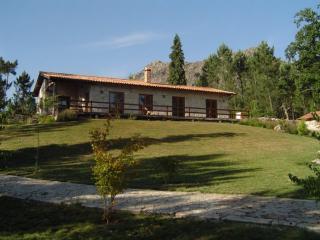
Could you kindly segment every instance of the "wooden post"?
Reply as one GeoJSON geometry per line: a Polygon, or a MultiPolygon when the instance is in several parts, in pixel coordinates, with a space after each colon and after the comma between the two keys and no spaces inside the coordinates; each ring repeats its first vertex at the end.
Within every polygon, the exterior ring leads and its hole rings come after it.
{"type": "Polygon", "coordinates": [[[166,106],[166,115],[168,118],[168,106],[166,106]]]}
{"type": "Polygon", "coordinates": [[[190,111],[190,106],[189,109],[189,118],[191,116],[190,111]]]}
{"type": "Polygon", "coordinates": [[[92,115],[92,101],[90,101],[90,112],[92,115]]]}

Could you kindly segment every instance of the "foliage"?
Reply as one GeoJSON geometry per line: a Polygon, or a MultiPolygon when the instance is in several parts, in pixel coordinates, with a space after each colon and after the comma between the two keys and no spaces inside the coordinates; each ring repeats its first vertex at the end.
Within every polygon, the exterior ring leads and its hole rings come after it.
{"type": "Polygon", "coordinates": [[[31,88],[33,84],[33,80],[31,80],[29,75],[24,71],[14,82],[15,91],[13,99],[14,113],[16,114],[20,114],[25,116],[29,116],[33,115],[36,111],[36,106],[34,97],[33,97],[31,88]]]}
{"type": "Polygon", "coordinates": [[[38,123],[41,124],[49,124],[55,122],[55,118],[51,115],[39,115],[38,118],[38,123]]]}
{"type": "Polygon", "coordinates": [[[166,184],[173,179],[173,177],[177,174],[180,164],[179,159],[177,158],[162,158],[157,161],[157,168],[163,175],[164,183],[166,184]]]}
{"type": "Polygon", "coordinates": [[[171,46],[172,51],[169,57],[170,57],[171,61],[169,65],[169,70],[168,83],[172,84],[173,85],[185,85],[187,84],[186,79],[184,67],[184,53],[183,53],[181,41],[178,35],[176,34],[174,38],[172,48],[171,46]]]}
{"type": "Polygon", "coordinates": [[[208,86],[236,92],[238,94],[229,101],[232,108],[244,108],[250,110],[252,116],[276,116],[279,112],[279,108],[277,82],[279,78],[279,70],[280,60],[275,57],[273,47],[268,46],[267,42],[263,42],[251,52],[238,51],[237,53],[233,53],[229,47],[223,44],[218,48],[216,53],[209,56],[207,60],[205,60],[200,77],[196,84],[199,86],[208,86]]]}
{"type": "Polygon", "coordinates": [[[99,194],[102,198],[104,203],[104,209],[103,220],[110,223],[115,203],[115,196],[124,191],[126,172],[131,166],[135,164],[133,153],[143,148],[143,145],[140,138],[136,136],[131,139],[130,143],[125,146],[118,155],[111,154],[111,153],[108,149],[108,139],[110,127],[110,121],[109,119],[102,129],[95,129],[90,132],[92,149],[94,154],[95,164],[92,169],[94,181],[99,194]]]}
{"type": "Polygon", "coordinates": [[[59,122],[73,121],[77,120],[78,117],[76,112],[70,109],[67,109],[63,110],[64,111],[58,113],[57,120],[59,122]]]}
{"type": "Polygon", "coordinates": [[[11,75],[15,75],[16,73],[16,68],[18,64],[17,60],[12,62],[4,60],[1,56],[0,59],[0,111],[1,111],[5,110],[7,103],[7,92],[10,88],[12,84],[9,80],[9,76],[11,75]]]}
{"type": "Polygon", "coordinates": [[[292,134],[298,134],[298,128],[297,130],[298,124],[297,126],[297,121],[287,120],[281,120],[280,123],[281,127],[284,131],[284,132],[292,134]]]}
{"type": "Polygon", "coordinates": [[[289,133],[292,134],[298,134],[297,126],[297,122],[296,121],[280,120],[274,120],[267,118],[263,119],[255,118],[250,118],[248,119],[244,119],[239,122],[239,124],[244,125],[252,126],[256,127],[260,127],[269,129],[273,129],[277,126],[280,125],[281,128],[283,132],[289,133]]]}
{"type": "Polygon", "coordinates": [[[314,120],[318,122],[320,122],[320,116],[316,113],[318,112],[311,112],[313,119],[314,120]]]}
{"type": "Polygon", "coordinates": [[[49,113],[53,114],[53,108],[56,107],[57,107],[57,103],[56,98],[59,96],[52,97],[54,96],[48,96],[44,98],[42,98],[40,99],[39,104],[39,108],[43,110],[46,114],[51,114],[49,113]]]}
{"type": "Polygon", "coordinates": [[[305,122],[306,121],[300,121],[297,128],[297,131],[299,135],[308,135],[309,131],[305,122]]]}
{"type": "Polygon", "coordinates": [[[294,107],[296,90],[295,77],[296,72],[293,65],[292,65],[288,63],[281,63],[279,70],[279,80],[277,88],[278,86],[279,93],[280,107],[283,111],[285,117],[288,121],[291,117],[293,119],[295,118],[294,114],[295,112],[294,107]]]}
{"type": "Polygon", "coordinates": [[[269,119],[261,120],[257,118],[247,118],[249,119],[244,119],[239,122],[239,124],[244,125],[252,126],[256,127],[260,127],[270,129],[275,129],[273,128],[279,124],[279,122],[277,121],[271,120],[269,119]]]}
{"type": "Polygon", "coordinates": [[[294,64],[298,74],[296,82],[299,95],[299,101],[298,103],[304,112],[308,112],[320,107],[320,63],[319,59],[320,39],[320,15],[318,11],[319,7],[315,10],[307,8],[298,12],[295,17],[295,23],[298,29],[298,31],[295,36],[295,40],[291,43],[286,50],[286,55],[290,61],[294,64]]]}
{"type": "MultiPolygon", "coordinates": [[[[313,172],[314,175],[313,176],[309,176],[303,179],[304,178],[300,178],[290,173],[289,172],[289,177],[292,182],[300,186],[302,186],[304,191],[310,196],[315,197],[319,202],[320,198],[320,166],[314,163],[310,163],[312,164],[308,164],[309,169],[313,172]]],[[[317,155],[318,159],[315,159],[319,161],[320,161],[320,156],[319,151],[317,155]]]]}

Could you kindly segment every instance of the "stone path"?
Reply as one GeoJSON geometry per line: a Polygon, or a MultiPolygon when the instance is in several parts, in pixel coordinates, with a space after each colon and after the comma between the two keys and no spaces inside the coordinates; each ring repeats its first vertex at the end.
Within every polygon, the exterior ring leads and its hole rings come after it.
{"type": "MultiPolygon", "coordinates": [[[[300,200],[280,198],[250,196],[246,195],[233,195],[211,194],[147,190],[130,189],[117,197],[117,208],[123,210],[128,210],[134,212],[145,212],[165,214],[171,214],[176,217],[197,217],[203,219],[226,220],[255,223],[264,224],[296,226],[306,228],[315,231],[320,232],[320,208],[315,201],[309,200],[300,200]]],[[[96,194],[95,186],[54,181],[40,180],[0,174],[0,195],[6,195],[23,199],[29,199],[47,202],[58,203],[80,203],[84,206],[91,207],[102,207],[98,194],[96,194]]]]}

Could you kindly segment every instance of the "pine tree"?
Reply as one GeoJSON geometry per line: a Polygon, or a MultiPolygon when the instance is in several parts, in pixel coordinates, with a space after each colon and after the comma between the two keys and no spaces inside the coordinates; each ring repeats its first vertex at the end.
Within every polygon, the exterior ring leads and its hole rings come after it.
{"type": "Polygon", "coordinates": [[[176,34],[174,38],[173,44],[171,48],[173,50],[172,51],[169,57],[170,57],[171,61],[169,65],[169,70],[168,83],[172,84],[173,85],[185,85],[187,84],[184,67],[184,54],[182,49],[182,45],[179,36],[176,34]]]}
{"type": "Polygon", "coordinates": [[[8,102],[6,93],[10,88],[12,84],[12,83],[9,82],[9,78],[10,74],[15,76],[16,72],[15,70],[18,64],[17,60],[13,62],[7,61],[5,61],[1,56],[0,59],[0,103],[0,111],[3,111],[5,108],[8,102]]]}
{"type": "Polygon", "coordinates": [[[29,75],[24,71],[15,81],[14,84],[15,89],[14,98],[13,102],[14,102],[15,113],[21,114],[24,115],[32,115],[35,111],[35,103],[34,99],[32,95],[31,89],[33,82],[33,80],[31,80],[29,75]]]}

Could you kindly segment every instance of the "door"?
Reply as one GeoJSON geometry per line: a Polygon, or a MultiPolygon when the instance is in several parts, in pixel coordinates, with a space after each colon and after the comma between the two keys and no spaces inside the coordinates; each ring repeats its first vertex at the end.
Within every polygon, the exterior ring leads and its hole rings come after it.
{"type": "Polygon", "coordinates": [[[206,117],[209,118],[217,118],[217,100],[210,99],[206,99],[206,117]]]}
{"type": "Polygon", "coordinates": [[[173,96],[172,99],[172,116],[183,117],[185,117],[185,98],[183,97],[177,97],[173,96]]]}
{"type": "Polygon", "coordinates": [[[117,115],[118,114],[123,114],[124,112],[124,93],[122,92],[109,92],[109,113],[117,115]]]}
{"type": "Polygon", "coordinates": [[[140,114],[141,114],[145,115],[150,114],[153,109],[153,95],[144,94],[140,94],[139,97],[139,108],[140,114]]]}

